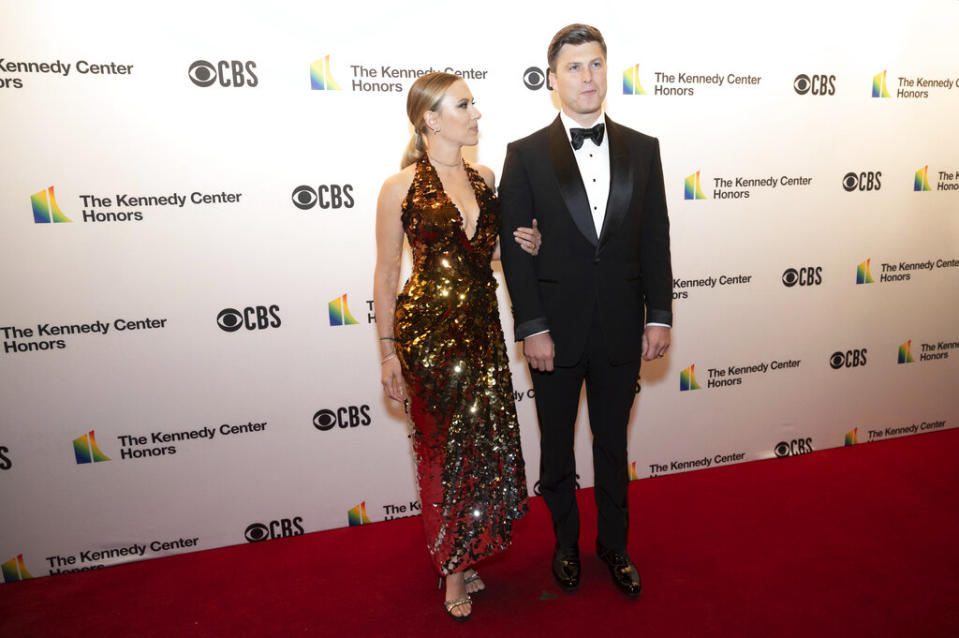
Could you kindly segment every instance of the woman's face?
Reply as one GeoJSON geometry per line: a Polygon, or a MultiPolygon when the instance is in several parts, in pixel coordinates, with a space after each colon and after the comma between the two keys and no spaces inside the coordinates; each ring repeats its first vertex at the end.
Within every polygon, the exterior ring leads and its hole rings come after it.
{"type": "Polygon", "coordinates": [[[478,143],[478,124],[481,114],[474,105],[473,97],[466,82],[462,80],[458,80],[449,87],[441,100],[437,111],[427,111],[427,124],[434,130],[439,131],[437,135],[453,143],[465,146],[471,146],[478,143]]]}

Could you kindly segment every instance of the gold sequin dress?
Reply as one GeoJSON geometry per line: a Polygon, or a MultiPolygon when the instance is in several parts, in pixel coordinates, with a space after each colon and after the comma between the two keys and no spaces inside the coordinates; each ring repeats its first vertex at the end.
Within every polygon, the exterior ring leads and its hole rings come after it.
{"type": "Polygon", "coordinates": [[[467,238],[458,208],[449,199],[433,166],[426,157],[417,162],[414,179],[402,206],[402,222],[413,253],[413,272],[397,299],[394,329],[395,343],[407,391],[413,453],[429,553],[438,571],[444,575],[461,571],[485,557],[510,546],[512,522],[527,512],[527,487],[508,361],[495,293],[497,287],[490,264],[499,229],[499,201],[477,172],[464,163],[480,209],[475,236],[467,238]]]}

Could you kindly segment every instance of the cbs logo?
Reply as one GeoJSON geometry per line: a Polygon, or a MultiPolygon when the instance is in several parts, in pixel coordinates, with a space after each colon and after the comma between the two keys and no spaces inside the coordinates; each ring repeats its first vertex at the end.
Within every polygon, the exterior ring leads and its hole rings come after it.
{"type": "Polygon", "coordinates": [[[278,314],[279,309],[277,305],[265,306],[246,307],[241,311],[231,308],[224,309],[217,315],[217,325],[225,332],[235,332],[243,328],[250,330],[262,330],[271,327],[277,328],[282,324],[278,314]]]}
{"type": "Polygon", "coordinates": [[[355,205],[352,193],[353,188],[351,184],[339,185],[334,184],[330,185],[320,185],[315,189],[306,185],[302,185],[295,188],[291,197],[293,204],[301,210],[308,210],[316,206],[325,209],[351,208],[355,205]]]}
{"type": "Polygon", "coordinates": [[[336,427],[344,429],[357,427],[361,425],[368,427],[371,423],[368,404],[359,406],[346,406],[335,409],[337,410],[326,409],[322,409],[316,412],[313,417],[313,423],[316,428],[321,431],[328,431],[336,427]]]}
{"type": "Polygon", "coordinates": [[[813,95],[835,95],[835,75],[812,75],[800,74],[794,80],[793,86],[796,93],[800,95],[812,94],[813,95]]]}
{"type": "Polygon", "coordinates": [[[545,85],[548,91],[554,89],[549,81],[548,71],[540,69],[539,67],[531,66],[524,71],[523,76],[523,81],[526,87],[531,90],[538,90],[545,85]]]}
{"type": "Polygon", "coordinates": [[[830,366],[834,369],[858,367],[865,366],[867,362],[867,348],[860,349],[834,352],[830,357],[829,362],[830,366]]]}
{"type": "Polygon", "coordinates": [[[774,451],[776,457],[785,457],[811,453],[815,450],[812,445],[812,438],[808,437],[804,439],[796,439],[788,442],[782,441],[775,446],[774,451]]]}
{"type": "Polygon", "coordinates": [[[849,172],[843,176],[842,184],[845,191],[850,192],[857,190],[862,191],[872,191],[881,189],[881,171],[869,171],[867,172],[849,172]]]}
{"type": "Polygon", "coordinates": [[[287,518],[272,521],[268,524],[256,523],[250,524],[246,529],[244,535],[248,542],[259,542],[272,539],[300,535],[304,534],[304,529],[302,526],[302,517],[297,516],[291,519],[287,518]]]}
{"type": "Polygon", "coordinates": [[[799,269],[791,268],[787,269],[782,276],[782,283],[787,287],[792,287],[796,285],[804,286],[819,285],[822,283],[822,267],[804,267],[799,269]]]}
{"type": "Polygon", "coordinates": [[[229,61],[222,60],[213,64],[204,60],[197,60],[190,65],[188,73],[190,80],[198,87],[208,87],[218,82],[222,87],[235,87],[239,88],[245,86],[256,87],[259,81],[254,71],[256,63],[252,61],[243,62],[235,60],[229,61]]]}

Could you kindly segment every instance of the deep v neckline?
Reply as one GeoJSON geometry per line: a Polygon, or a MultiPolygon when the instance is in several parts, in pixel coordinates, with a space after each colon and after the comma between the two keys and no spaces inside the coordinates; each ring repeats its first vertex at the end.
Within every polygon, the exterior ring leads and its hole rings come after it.
{"type": "Polygon", "coordinates": [[[447,192],[445,187],[436,169],[427,157],[426,161],[434,175],[439,186],[438,190],[443,194],[443,196],[456,211],[458,216],[458,221],[457,225],[462,235],[470,246],[478,234],[480,221],[483,215],[484,210],[480,203],[480,199],[474,182],[473,175],[474,171],[464,159],[462,161],[478,211],[476,219],[476,225],[472,237],[467,235],[465,223],[465,215],[458,205],[454,202],[447,192]]]}

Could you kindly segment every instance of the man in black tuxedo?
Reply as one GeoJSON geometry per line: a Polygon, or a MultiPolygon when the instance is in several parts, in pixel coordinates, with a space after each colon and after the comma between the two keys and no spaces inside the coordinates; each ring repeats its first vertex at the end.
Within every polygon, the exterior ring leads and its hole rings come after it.
{"type": "Polygon", "coordinates": [[[593,450],[598,527],[597,550],[619,588],[630,596],[640,595],[640,577],[626,550],[628,523],[627,427],[642,358],[663,357],[670,344],[672,285],[667,211],[658,141],[604,117],[603,104],[606,92],[606,44],[597,28],[575,23],[559,31],[548,48],[549,78],[560,99],[563,110],[550,125],[508,146],[500,187],[502,214],[502,262],[513,307],[515,331],[531,370],[541,434],[540,489],[551,512],[556,538],[552,571],[561,588],[572,592],[580,583],[579,518],[575,495],[574,428],[581,388],[585,379],[593,450]],[[536,218],[543,240],[538,256],[529,255],[512,239],[515,228],[530,225],[536,218]]]}

